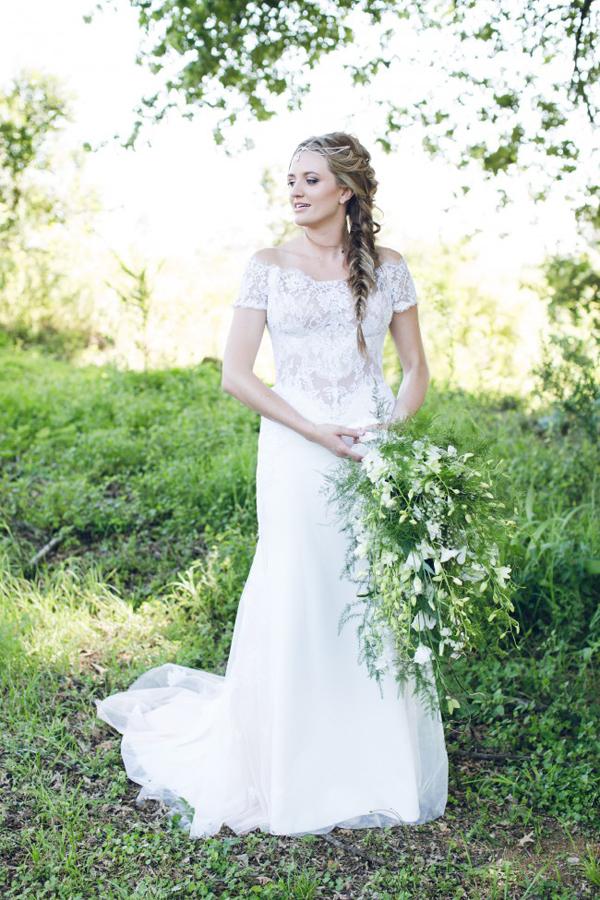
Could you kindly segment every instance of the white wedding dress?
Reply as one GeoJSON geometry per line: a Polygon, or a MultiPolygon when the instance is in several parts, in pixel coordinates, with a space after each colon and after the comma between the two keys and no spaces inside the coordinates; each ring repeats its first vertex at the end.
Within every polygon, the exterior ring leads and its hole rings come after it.
{"type": "MultiPolygon", "coordinates": [[[[335,826],[357,828],[425,822],[443,815],[447,799],[448,763],[441,717],[427,712],[410,687],[401,693],[392,674],[384,676],[381,690],[358,657],[355,619],[347,621],[338,635],[338,619],[346,603],[356,596],[356,585],[342,576],[347,538],[321,490],[324,473],[342,462],[333,453],[279,423],[261,416],[256,474],[258,538],[254,557],[239,603],[225,676],[170,663],[148,670],[126,690],[96,701],[98,716],[122,733],[122,756],[128,777],[142,786],[137,799],[162,799],[194,838],[216,834],[224,823],[238,835],[256,828],[272,834],[297,835],[328,832],[335,826]]],[[[370,294],[363,329],[371,360],[367,365],[357,350],[354,305],[349,285],[343,280],[317,281],[302,271],[265,262],[259,253],[249,258],[235,306],[264,309],[276,365],[275,391],[310,420],[357,426],[375,422],[374,390],[392,410],[394,397],[382,374],[382,346],[391,317],[418,302],[406,263],[385,261],[377,269],[377,288],[370,294]]]]}

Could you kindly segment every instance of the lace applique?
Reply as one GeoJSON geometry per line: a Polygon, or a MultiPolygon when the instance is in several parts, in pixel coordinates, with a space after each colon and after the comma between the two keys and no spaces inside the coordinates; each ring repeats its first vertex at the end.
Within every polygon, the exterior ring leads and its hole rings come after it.
{"type": "Polygon", "coordinates": [[[243,273],[239,292],[238,296],[231,305],[233,307],[242,307],[260,309],[266,309],[268,305],[267,280],[268,272],[268,268],[254,256],[249,260],[243,273]]]}
{"type": "Polygon", "coordinates": [[[402,259],[400,263],[387,265],[385,271],[388,284],[388,290],[392,300],[392,306],[393,312],[400,312],[405,310],[418,303],[418,300],[414,283],[406,262],[402,259]]]}
{"type": "Polygon", "coordinates": [[[368,360],[358,350],[354,300],[347,280],[316,280],[300,269],[283,267],[262,261],[254,255],[250,258],[243,275],[239,296],[232,305],[268,310],[266,320],[272,343],[276,373],[276,387],[309,399],[324,412],[338,413],[357,396],[372,395],[375,387],[379,396],[392,393],[383,378],[382,353],[385,336],[394,312],[402,311],[417,303],[415,286],[405,261],[384,261],[376,270],[376,286],[368,298],[362,328],[368,352],[368,360]]]}

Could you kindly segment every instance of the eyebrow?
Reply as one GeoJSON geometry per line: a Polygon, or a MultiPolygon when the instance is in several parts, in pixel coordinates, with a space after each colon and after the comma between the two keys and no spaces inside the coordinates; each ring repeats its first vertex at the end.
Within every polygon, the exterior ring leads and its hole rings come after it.
{"type": "MultiPolygon", "coordinates": [[[[314,171],[310,170],[302,173],[299,173],[305,175],[309,174],[313,174],[317,175],[320,174],[314,171]]],[[[294,173],[288,172],[288,177],[289,179],[290,175],[294,175],[292,174],[294,173]]]]}

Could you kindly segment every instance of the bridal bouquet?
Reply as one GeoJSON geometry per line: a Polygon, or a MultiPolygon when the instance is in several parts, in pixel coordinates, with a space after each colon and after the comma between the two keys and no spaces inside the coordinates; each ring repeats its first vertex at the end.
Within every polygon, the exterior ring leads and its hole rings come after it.
{"type": "Polygon", "coordinates": [[[439,709],[441,694],[445,699],[444,708],[451,714],[460,704],[448,691],[444,675],[444,666],[473,650],[499,649],[502,638],[520,629],[512,615],[510,566],[502,565],[496,540],[499,532],[516,526],[500,512],[505,505],[494,497],[490,476],[481,471],[492,461],[477,460],[472,452],[460,452],[451,442],[434,441],[407,422],[393,422],[360,438],[369,448],[360,463],[345,459],[327,476],[323,489],[331,502],[336,504],[343,527],[350,537],[343,575],[360,585],[356,601],[346,606],[339,621],[338,633],[349,618],[358,617],[359,663],[366,661],[369,673],[380,685],[383,674],[392,672],[401,688],[409,678],[431,711],[439,709]]]}

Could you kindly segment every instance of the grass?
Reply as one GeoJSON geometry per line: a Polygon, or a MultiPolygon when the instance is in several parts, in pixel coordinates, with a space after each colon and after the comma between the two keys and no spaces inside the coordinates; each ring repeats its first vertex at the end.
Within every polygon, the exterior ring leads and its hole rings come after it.
{"type": "Polygon", "coordinates": [[[535,418],[516,400],[431,391],[428,405],[456,422],[464,441],[484,432],[498,456],[511,464],[506,499],[518,508],[519,538],[509,551],[519,583],[518,602],[523,635],[519,650],[505,660],[473,659],[456,671],[465,687],[459,715],[445,723],[450,761],[449,803],[444,818],[422,825],[289,837],[253,832],[238,836],[225,827],[218,837],[191,841],[159,803],[135,804],[138,787],[126,779],[120,757],[120,736],[95,717],[94,699],[124,688],[148,667],[170,661],[223,673],[227,657],[233,619],[255,545],[254,478],[257,418],[219,390],[217,368],[209,362],[195,369],[139,374],[106,369],[77,369],[30,353],[4,350],[0,362],[0,505],[3,521],[0,567],[0,786],[0,895],[9,898],[255,897],[276,898],[593,898],[600,887],[599,841],[595,813],[598,797],[596,658],[600,642],[597,597],[596,449],[583,435],[567,435],[557,447],[538,431],[535,418]],[[57,534],[61,539],[35,563],[31,560],[57,534]]]}

